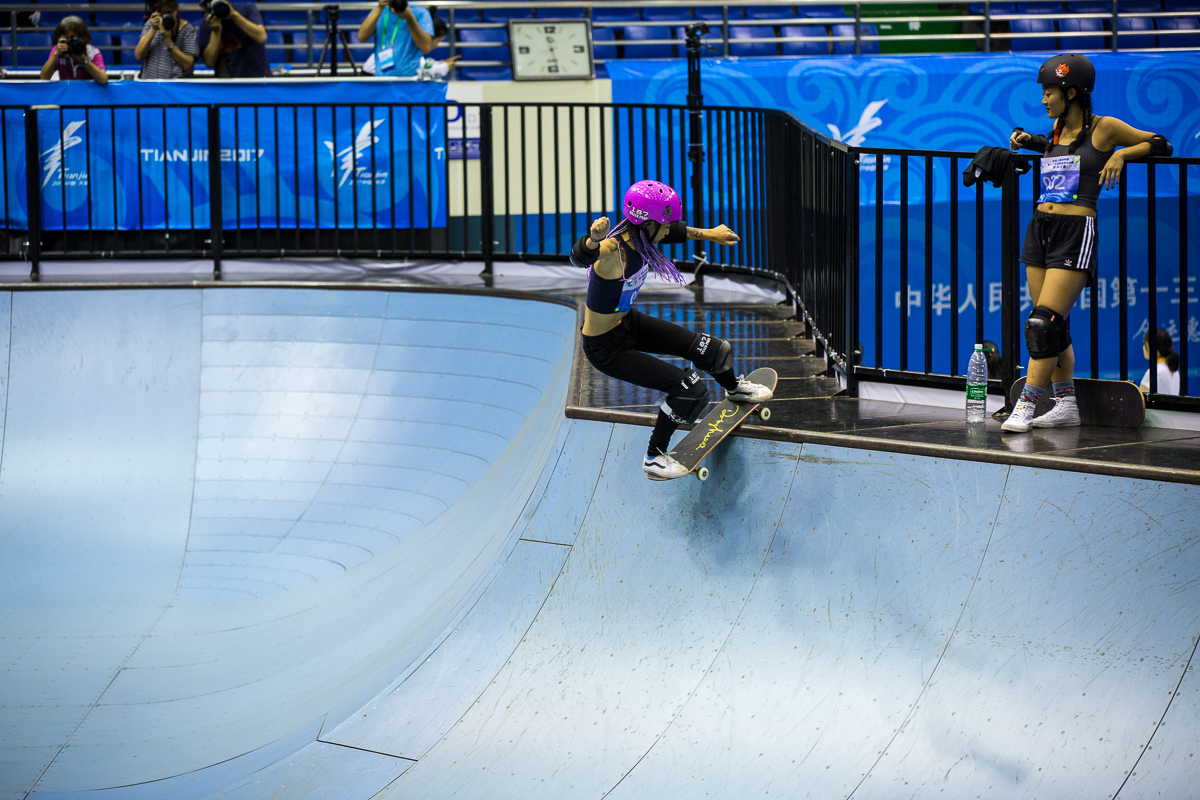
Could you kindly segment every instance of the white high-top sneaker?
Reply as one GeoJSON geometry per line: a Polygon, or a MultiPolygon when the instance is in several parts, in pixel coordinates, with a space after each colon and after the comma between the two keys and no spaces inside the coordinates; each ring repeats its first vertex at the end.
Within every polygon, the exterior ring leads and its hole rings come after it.
{"type": "Polygon", "coordinates": [[[746,380],[744,376],[739,376],[737,386],[734,390],[726,392],[726,399],[735,403],[761,403],[773,397],[773,391],[764,385],[746,380]]]}
{"type": "Polygon", "coordinates": [[[1081,426],[1081,421],[1075,396],[1068,396],[1056,400],[1054,407],[1047,413],[1034,419],[1031,423],[1033,427],[1045,428],[1056,427],[1066,427],[1081,426]]]}
{"type": "Polygon", "coordinates": [[[1013,412],[1001,426],[1002,432],[1028,432],[1031,428],[1036,404],[1022,399],[1017,404],[1013,412]]]}
{"type": "Polygon", "coordinates": [[[643,468],[649,478],[653,480],[669,480],[681,477],[688,474],[687,468],[674,459],[673,453],[660,453],[652,458],[648,455],[644,458],[643,468]]]}

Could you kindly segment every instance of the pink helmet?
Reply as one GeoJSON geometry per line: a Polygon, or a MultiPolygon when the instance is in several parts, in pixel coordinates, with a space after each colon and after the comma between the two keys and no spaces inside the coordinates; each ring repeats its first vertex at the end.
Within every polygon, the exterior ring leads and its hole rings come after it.
{"type": "MultiPolygon", "coordinates": [[[[682,204],[676,191],[667,184],[652,180],[643,180],[631,185],[624,195],[622,210],[625,220],[633,226],[649,221],[665,224],[682,219],[682,204]]],[[[617,227],[624,230],[629,225],[621,224],[617,227]]]]}

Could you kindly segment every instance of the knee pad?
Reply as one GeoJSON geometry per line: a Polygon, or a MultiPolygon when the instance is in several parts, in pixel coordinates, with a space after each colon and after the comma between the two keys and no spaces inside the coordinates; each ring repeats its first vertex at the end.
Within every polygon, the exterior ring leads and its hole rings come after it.
{"type": "Polygon", "coordinates": [[[726,372],[732,368],[733,360],[731,345],[726,341],[713,336],[707,333],[697,333],[689,352],[689,358],[696,367],[710,374],[726,372]]]}
{"type": "Polygon", "coordinates": [[[1061,336],[1065,323],[1065,317],[1044,306],[1037,306],[1025,322],[1024,331],[1027,348],[1031,358],[1037,359],[1056,358],[1063,349],[1061,336]]]}
{"type": "Polygon", "coordinates": [[[700,374],[694,371],[690,371],[684,374],[679,385],[661,402],[660,409],[677,424],[689,424],[695,421],[707,405],[710,393],[705,382],[700,374]]]}

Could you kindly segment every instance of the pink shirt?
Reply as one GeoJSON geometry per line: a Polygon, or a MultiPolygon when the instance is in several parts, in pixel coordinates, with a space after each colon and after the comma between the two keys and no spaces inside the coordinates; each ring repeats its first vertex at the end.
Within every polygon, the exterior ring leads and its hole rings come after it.
{"type": "MultiPolygon", "coordinates": [[[[66,80],[76,79],[81,80],[90,80],[92,77],[82,65],[77,65],[69,55],[64,55],[58,58],[58,71],[53,79],[66,80]]],[[[101,52],[90,44],[87,44],[87,58],[99,69],[103,70],[105,66],[101,52]]]]}

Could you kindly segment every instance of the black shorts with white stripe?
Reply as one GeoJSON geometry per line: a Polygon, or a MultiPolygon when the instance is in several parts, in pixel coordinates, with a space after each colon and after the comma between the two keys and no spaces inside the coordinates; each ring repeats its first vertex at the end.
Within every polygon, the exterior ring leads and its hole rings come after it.
{"type": "Polygon", "coordinates": [[[1028,226],[1019,261],[1031,266],[1053,268],[1084,270],[1088,272],[1088,286],[1093,285],[1098,268],[1096,219],[1092,217],[1057,214],[1035,211],[1028,226]]]}

